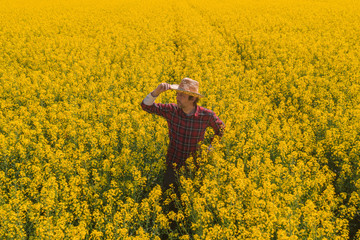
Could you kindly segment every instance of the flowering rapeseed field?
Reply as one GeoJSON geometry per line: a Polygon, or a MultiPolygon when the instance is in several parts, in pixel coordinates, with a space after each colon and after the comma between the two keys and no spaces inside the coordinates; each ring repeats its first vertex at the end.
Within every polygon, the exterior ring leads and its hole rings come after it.
{"type": "MultiPolygon", "coordinates": [[[[238,0],[215,1],[211,0],[103,0],[52,0],[1,0],[0,8],[0,239],[158,239],[165,234],[171,239],[356,239],[360,236],[360,2],[352,0],[238,0]],[[207,96],[199,104],[212,110],[226,123],[226,132],[221,140],[215,139],[214,150],[202,157],[199,170],[182,175],[179,212],[164,214],[165,202],[161,201],[161,184],[168,138],[166,121],[141,110],[140,103],[160,82],[177,83],[184,77],[190,77],[200,82],[200,92],[207,96]],[[176,221],[176,229],[171,232],[169,223],[176,221]]],[[[156,102],[175,102],[175,92],[165,92],[156,102]]],[[[204,149],[212,135],[210,128],[204,142],[204,149]]]]}

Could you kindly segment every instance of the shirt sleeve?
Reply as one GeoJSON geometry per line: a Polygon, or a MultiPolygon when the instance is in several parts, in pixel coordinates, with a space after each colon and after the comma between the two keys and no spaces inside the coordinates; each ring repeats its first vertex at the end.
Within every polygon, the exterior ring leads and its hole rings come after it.
{"type": "Polygon", "coordinates": [[[157,97],[153,97],[151,93],[149,93],[145,98],[143,101],[144,104],[150,106],[152,105],[157,97]]]}
{"type": "Polygon", "coordinates": [[[142,101],[141,106],[143,110],[149,113],[155,114],[161,116],[165,118],[169,118],[170,117],[170,113],[175,110],[173,104],[168,104],[154,103],[154,101],[156,98],[151,95],[151,92],[150,94],[146,96],[144,100],[142,101]]]}
{"type": "Polygon", "coordinates": [[[209,124],[214,130],[214,133],[220,137],[222,137],[224,133],[225,127],[225,125],[221,119],[214,113],[213,114],[210,119],[209,124]]]}

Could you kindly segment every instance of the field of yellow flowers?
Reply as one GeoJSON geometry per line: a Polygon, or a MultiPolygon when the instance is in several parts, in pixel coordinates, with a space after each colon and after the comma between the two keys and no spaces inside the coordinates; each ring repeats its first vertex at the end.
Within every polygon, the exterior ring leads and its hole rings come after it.
{"type": "MultiPolygon", "coordinates": [[[[51,0],[0,0],[0,239],[158,239],[165,235],[172,239],[360,239],[360,2],[353,0],[223,0],[103,0],[51,0]],[[199,104],[212,110],[226,123],[226,132],[221,140],[216,139],[213,151],[202,156],[199,170],[181,174],[181,202],[177,202],[179,211],[165,214],[166,202],[161,201],[161,186],[168,140],[166,121],[143,111],[140,102],[161,82],[178,83],[184,77],[190,77],[200,82],[200,92],[206,96],[199,104]],[[171,231],[170,222],[176,222],[176,229],[171,231]]],[[[175,92],[165,92],[156,102],[175,102],[175,92]]],[[[209,128],[204,143],[205,148],[213,134],[209,128]]]]}

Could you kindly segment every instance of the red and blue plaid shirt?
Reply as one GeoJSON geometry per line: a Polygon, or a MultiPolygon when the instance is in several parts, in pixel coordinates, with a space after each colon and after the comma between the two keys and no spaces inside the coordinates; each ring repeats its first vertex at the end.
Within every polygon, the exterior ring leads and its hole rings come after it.
{"type": "Polygon", "coordinates": [[[154,103],[151,105],[146,105],[143,100],[141,104],[142,109],[150,113],[164,117],[167,121],[169,130],[169,136],[170,142],[168,148],[166,160],[167,165],[172,166],[175,162],[177,167],[180,167],[184,165],[186,160],[192,153],[195,158],[196,153],[199,148],[198,143],[204,139],[205,133],[207,127],[213,127],[215,135],[222,136],[225,125],[213,111],[200,106],[196,106],[196,110],[194,114],[190,115],[186,115],[183,110],[173,103],[171,104],[161,104],[154,103]]]}

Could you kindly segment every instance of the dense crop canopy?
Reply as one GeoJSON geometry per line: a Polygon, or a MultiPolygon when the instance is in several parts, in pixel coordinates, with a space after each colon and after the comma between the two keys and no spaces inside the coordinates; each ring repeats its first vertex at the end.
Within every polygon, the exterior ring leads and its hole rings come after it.
{"type": "MultiPolygon", "coordinates": [[[[158,239],[165,234],[174,239],[347,239],[360,236],[360,3],[352,0],[276,0],[272,1],[232,0],[160,0],[48,1],[2,0],[0,7],[0,239],[158,239]],[[181,175],[181,200],[178,213],[165,214],[166,202],[161,201],[161,184],[168,141],[167,121],[142,111],[140,102],[161,82],[178,84],[184,76],[199,80],[201,93],[206,96],[199,104],[214,111],[226,123],[226,132],[221,140],[215,139],[211,153],[205,150],[213,133],[210,128],[203,143],[204,152],[197,171],[189,164],[190,171],[181,175]],[[176,229],[170,232],[170,224],[176,221],[176,229]]],[[[156,102],[175,102],[175,93],[170,91],[161,95],[156,102]]]]}

